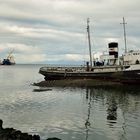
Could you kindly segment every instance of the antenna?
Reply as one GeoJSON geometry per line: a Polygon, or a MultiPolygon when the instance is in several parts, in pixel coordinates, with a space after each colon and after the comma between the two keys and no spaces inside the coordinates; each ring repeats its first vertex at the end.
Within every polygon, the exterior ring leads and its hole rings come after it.
{"type": "Polygon", "coordinates": [[[92,68],[92,60],[91,47],[90,34],[89,19],[88,17],[87,19],[87,27],[88,37],[89,49],[90,61],[90,65],[92,68]]]}
{"type": "Polygon", "coordinates": [[[126,40],[126,33],[125,26],[127,23],[126,24],[125,20],[123,16],[123,23],[121,23],[119,24],[123,24],[124,33],[124,37],[125,47],[125,53],[127,53],[127,49],[126,40]]]}

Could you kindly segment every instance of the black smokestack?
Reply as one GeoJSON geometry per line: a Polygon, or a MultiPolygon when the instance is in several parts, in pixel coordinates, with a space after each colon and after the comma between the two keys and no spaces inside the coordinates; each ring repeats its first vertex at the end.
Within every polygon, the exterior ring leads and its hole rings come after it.
{"type": "Polygon", "coordinates": [[[118,43],[116,42],[112,42],[108,44],[109,48],[109,55],[114,55],[115,58],[118,58],[118,43]]]}

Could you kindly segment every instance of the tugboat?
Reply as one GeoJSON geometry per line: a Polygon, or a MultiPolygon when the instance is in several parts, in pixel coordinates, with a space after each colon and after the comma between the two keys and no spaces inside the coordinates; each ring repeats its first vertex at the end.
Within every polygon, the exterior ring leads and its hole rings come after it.
{"type": "Polygon", "coordinates": [[[15,63],[14,56],[12,55],[13,51],[14,50],[10,51],[7,57],[8,58],[3,59],[3,62],[2,60],[1,65],[14,65],[15,63]]]}
{"type": "MultiPolygon", "coordinates": [[[[87,62],[87,65],[82,67],[41,67],[39,71],[39,73],[45,76],[45,81],[52,80],[72,79],[90,79],[109,80],[124,83],[140,83],[140,51],[133,51],[127,52],[126,45],[126,36],[124,36],[125,42],[125,52],[120,58],[118,55],[118,43],[116,42],[112,42],[108,44],[109,53],[110,54],[101,56],[102,58],[102,62],[96,61],[94,60],[96,59],[92,59],[91,50],[90,37],[89,22],[89,18],[87,21],[87,28],[88,38],[89,48],[90,62],[87,62]],[[106,64],[104,63],[107,62],[106,64]]],[[[123,25],[125,25],[125,22],[123,17],[123,25]]]]}

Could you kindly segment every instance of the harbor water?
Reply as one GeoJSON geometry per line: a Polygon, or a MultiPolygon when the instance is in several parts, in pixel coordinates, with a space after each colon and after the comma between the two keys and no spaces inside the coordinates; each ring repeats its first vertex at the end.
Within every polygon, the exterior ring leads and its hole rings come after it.
{"type": "Polygon", "coordinates": [[[139,87],[124,86],[118,87],[89,87],[49,87],[48,90],[41,92],[34,90],[40,88],[32,85],[34,82],[38,82],[42,81],[44,77],[38,73],[40,67],[45,65],[15,65],[11,66],[0,66],[0,119],[4,121],[3,128],[12,127],[14,128],[30,134],[39,134],[42,140],[44,140],[50,137],[55,137],[59,138],[63,140],[140,140],[140,92],[139,87]]]}

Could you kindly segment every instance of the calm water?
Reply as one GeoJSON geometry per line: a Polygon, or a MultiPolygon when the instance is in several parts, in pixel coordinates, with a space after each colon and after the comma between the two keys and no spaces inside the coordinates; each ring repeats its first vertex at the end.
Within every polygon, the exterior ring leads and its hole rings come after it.
{"type": "Polygon", "coordinates": [[[22,131],[27,132],[33,134],[39,134],[43,140],[49,137],[57,137],[63,140],[129,140],[140,140],[140,91],[138,88],[131,89],[130,85],[128,91],[125,87],[113,88],[105,88],[101,87],[97,88],[58,88],[56,87],[51,90],[42,92],[33,92],[34,89],[38,88],[31,85],[34,82],[38,82],[43,80],[43,76],[37,73],[41,65],[16,65],[14,66],[0,66],[0,117],[4,122],[4,127],[13,127],[22,131]]]}

